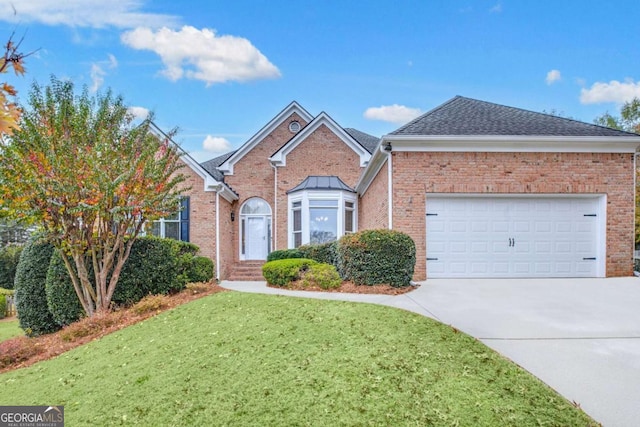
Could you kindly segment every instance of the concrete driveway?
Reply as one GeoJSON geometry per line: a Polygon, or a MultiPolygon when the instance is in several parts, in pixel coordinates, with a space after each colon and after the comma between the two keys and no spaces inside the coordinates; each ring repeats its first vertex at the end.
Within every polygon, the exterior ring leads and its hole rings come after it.
{"type": "Polygon", "coordinates": [[[536,279],[428,280],[418,289],[410,294],[411,298],[421,303],[436,319],[453,326],[473,336],[534,374],[605,426],[640,426],[640,278],[630,277],[606,279],[536,279]]]}
{"type": "Polygon", "coordinates": [[[234,290],[339,300],[368,302],[407,309],[451,325],[478,339],[532,373],[607,427],[640,426],[640,278],[630,277],[606,279],[430,279],[410,293],[398,296],[327,293],[283,290],[268,288],[264,282],[223,282],[222,286],[234,290]]]}

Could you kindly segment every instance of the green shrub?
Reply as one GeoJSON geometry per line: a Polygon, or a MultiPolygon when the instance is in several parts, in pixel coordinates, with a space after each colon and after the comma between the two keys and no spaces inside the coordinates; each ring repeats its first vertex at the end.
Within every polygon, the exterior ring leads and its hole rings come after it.
{"type": "Polygon", "coordinates": [[[286,286],[293,281],[300,279],[300,274],[308,269],[312,265],[317,264],[317,262],[309,259],[299,258],[294,259],[284,259],[267,262],[262,267],[263,275],[269,284],[277,286],[286,286]]]}
{"type": "MultiPolygon", "coordinates": [[[[57,323],[63,326],[68,325],[80,319],[84,315],[84,310],[76,293],[60,252],[56,250],[53,254],[47,272],[45,289],[48,307],[57,323]]],[[[89,276],[91,280],[93,277],[93,269],[90,267],[89,276]]]]}
{"type": "Polygon", "coordinates": [[[309,266],[308,270],[302,274],[302,282],[304,287],[317,286],[325,290],[338,288],[343,283],[335,267],[335,266],[325,263],[323,264],[318,264],[309,266]]]}
{"type": "Polygon", "coordinates": [[[23,247],[18,245],[9,245],[2,248],[0,248],[0,288],[13,289],[16,269],[23,247]]]}
{"type": "Polygon", "coordinates": [[[188,279],[188,283],[209,282],[213,279],[214,275],[214,262],[210,258],[199,256],[195,256],[190,259],[188,267],[187,275],[188,279]]]}
{"type": "Polygon", "coordinates": [[[406,233],[390,230],[382,229],[378,230],[366,230],[344,236],[340,239],[337,249],[338,259],[338,269],[343,279],[352,281],[358,285],[390,284],[395,287],[409,286],[414,271],[415,263],[415,243],[406,233]]]}
{"type": "Polygon", "coordinates": [[[35,237],[25,246],[16,269],[15,282],[15,300],[20,326],[27,335],[39,335],[53,332],[61,328],[48,308],[45,287],[47,271],[54,250],[52,245],[35,237]]]}
{"type": "Polygon", "coordinates": [[[337,253],[336,255],[338,241],[314,245],[304,245],[298,248],[302,255],[302,258],[312,259],[320,263],[330,264],[335,266],[337,263],[337,253]]]}
{"type": "Polygon", "coordinates": [[[123,268],[112,299],[114,303],[128,306],[136,303],[146,296],[152,294],[167,294],[181,290],[186,283],[186,277],[179,277],[180,271],[180,265],[176,255],[180,254],[182,250],[187,250],[188,246],[177,244],[175,240],[152,237],[140,237],[134,242],[129,256],[123,268]]]}
{"type": "Polygon", "coordinates": [[[267,258],[267,262],[284,259],[289,259],[304,258],[304,257],[300,250],[296,249],[285,249],[283,250],[277,250],[270,253],[267,258]]]}
{"type": "Polygon", "coordinates": [[[7,309],[6,295],[0,294],[0,319],[1,319],[5,318],[7,309]]]}

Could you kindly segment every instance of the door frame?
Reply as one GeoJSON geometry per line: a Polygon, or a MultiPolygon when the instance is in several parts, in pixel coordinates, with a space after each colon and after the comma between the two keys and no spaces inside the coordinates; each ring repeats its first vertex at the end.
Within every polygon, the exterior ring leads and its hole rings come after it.
{"type": "Polygon", "coordinates": [[[238,226],[239,228],[239,260],[266,260],[268,255],[271,251],[272,245],[272,220],[271,207],[266,200],[258,197],[248,199],[244,202],[240,210],[240,218],[238,226]],[[264,258],[247,258],[245,249],[246,241],[246,234],[248,230],[248,218],[262,218],[264,226],[263,228],[264,246],[263,248],[264,258]],[[244,207],[250,200],[261,200],[269,209],[269,213],[250,214],[242,213],[244,207]]]}

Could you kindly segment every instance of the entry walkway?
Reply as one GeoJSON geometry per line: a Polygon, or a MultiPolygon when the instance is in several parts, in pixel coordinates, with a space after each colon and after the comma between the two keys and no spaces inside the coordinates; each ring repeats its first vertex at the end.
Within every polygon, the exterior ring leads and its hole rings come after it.
{"type": "Polygon", "coordinates": [[[265,282],[221,282],[223,287],[239,291],[380,304],[412,311],[453,326],[476,338],[534,374],[605,426],[638,426],[640,418],[640,278],[630,277],[607,279],[459,279],[432,279],[424,282],[414,291],[398,296],[291,291],[266,287],[265,282]]]}

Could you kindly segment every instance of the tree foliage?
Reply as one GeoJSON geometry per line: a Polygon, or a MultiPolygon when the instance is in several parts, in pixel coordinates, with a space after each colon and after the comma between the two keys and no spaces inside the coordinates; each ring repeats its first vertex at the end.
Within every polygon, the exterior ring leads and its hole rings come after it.
{"type": "Polygon", "coordinates": [[[180,184],[185,178],[179,171],[181,164],[177,148],[170,143],[169,136],[158,137],[153,133],[149,120],[136,127],[122,97],[108,93],[90,96],[86,87],[79,95],[75,95],[73,82],[51,78],[50,85],[44,87],[34,83],[19,126],[10,139],[0,146],[0,208],[19,221],[29,217],[42,227],[49,241],[59,249],[86,315],[92,316],[96,311],[108,309],[124,264],[138,235],[146,222],[174,213],[179,208],[180,184]],[[92,270],[95,286],[88,277],[92,270]]]}
{"type": "Polygon", "coordinates": [[[640,98],[634,98],[633,100],[625,103],[621,108],[619,116],[611,116],[608,112],[603,114],[595,119],[594,122],[599,125],[634,133],[640,133],[640,98]]]}
{"type": "MultiPolygon", "coordinates": [[[[6,82],[0,83],[0,135],[9,135],[17,128],[20,115],[20,108],[14,100],[17,93],[14,87],[6,82]]],[[[24,63],[24,59],[27,55],[19,52],[21,42],[14,42],[12,35],[4,46],[4,52],[0,60],[0,73],[6,73],[12,68],[14,73],[20,76],[25,73],[24,63]]]]}
{"type": "MultiPolygon", "coordinates": [[[[607,112],[596,118],[593,122],[599,125],[634,133],[640,133],[640,98],[634,98],[633,100],[625,103],[621,108],[619,116],[612,116],[607,112]]],[[[636,196],[635,201],[636,205],[635,214],[635,240],[636,244],[640,243],[640,187],[637,183],[636,188],[636,196]]],[[[636,182],[640,184],[640,170],[636,169],[636,182]]]]}

